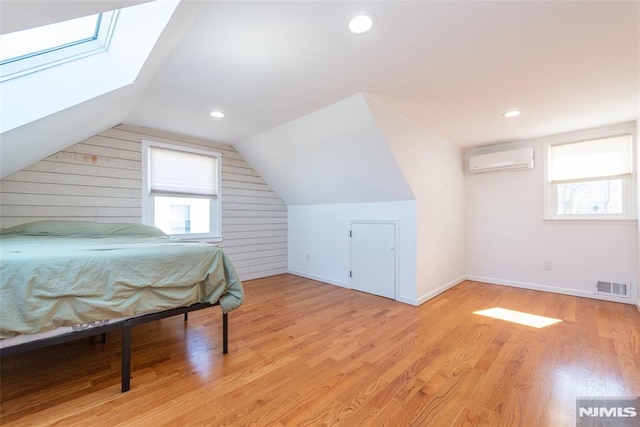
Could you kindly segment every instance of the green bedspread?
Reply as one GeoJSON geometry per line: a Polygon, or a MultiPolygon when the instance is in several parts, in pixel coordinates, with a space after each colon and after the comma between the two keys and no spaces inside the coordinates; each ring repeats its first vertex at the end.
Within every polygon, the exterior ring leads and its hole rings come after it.
{"type": "Polygon", "coordinates": [[[29,334],[77,324],[120,317],[140,315],[199,302],[220,303],[223,312],[229,312],[242,304],[244,294],[241,282],[231,262],[220,248],[206,243],[184,241],[170,238],[156,228],[137,224],[106,224],[86,222],[42,221],[14,227],[0,232],[0,339],[22,334],[29,334]]]}

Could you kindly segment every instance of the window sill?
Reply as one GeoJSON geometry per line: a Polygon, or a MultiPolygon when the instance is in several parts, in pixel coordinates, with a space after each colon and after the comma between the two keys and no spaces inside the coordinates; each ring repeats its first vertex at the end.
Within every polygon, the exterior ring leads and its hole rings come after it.
{"type": "Polygon", "coordinates": [[[578,225],[637,225],[637,218],[581,218],[571,217],[569,218],[543,218],[543,223],[548,224],[578,225]]]}
{"type": "Polygon", "coordinates": [[[178,235],[171,235],[170,238],[188,241],[196,241],[208,243],[218,243],[223,241],[223,236],[200,236],[178,235]]]}

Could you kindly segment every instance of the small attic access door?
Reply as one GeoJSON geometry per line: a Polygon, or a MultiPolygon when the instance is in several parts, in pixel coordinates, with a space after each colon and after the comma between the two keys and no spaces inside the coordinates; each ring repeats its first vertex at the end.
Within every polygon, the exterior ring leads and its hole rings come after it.
{"type": "Polygon", "coordinates": [[[396,223],[392,221],[373,221],[351,221],[350,226],[351,256],[351,263],[350,280],[352,289],[390,298],[395,300],[396,274],[396,223]]]}

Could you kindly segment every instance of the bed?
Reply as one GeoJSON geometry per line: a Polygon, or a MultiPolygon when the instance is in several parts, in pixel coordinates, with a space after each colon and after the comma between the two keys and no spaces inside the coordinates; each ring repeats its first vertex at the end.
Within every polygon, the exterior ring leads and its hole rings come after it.
{"type": "Polygon", "coordinates": [[[157,228],[141,224],[74,221],[39,221],[0,230],[0,356],[14,354],[93,335],[100,335],[112,331],[122,331],[122,392],[130,389],[131,328],[138,324],[184,313],[186,321],[188,312],[215,306],[221,307],[223,319],[223,354],[228,352],[228,313],[241,305],[244,297],[242,284],[231,262],[221,249],[211,244],[173,239],[157,228]]]}

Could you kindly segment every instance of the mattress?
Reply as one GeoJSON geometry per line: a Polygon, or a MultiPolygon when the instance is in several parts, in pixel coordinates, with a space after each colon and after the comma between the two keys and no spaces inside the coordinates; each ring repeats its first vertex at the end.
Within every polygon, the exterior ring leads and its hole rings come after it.
{"type": "Polygon", "coordinates": [[[200,302],[219,303],[225,314],[242,305],[244,295],[242,284],[230,260],[220,247],[205,243],[172,239],[157,228],[139,224],[111,224],[71,221],[40,221],[0,230],[0,339],[43,333],[61,328],[73,328],[185,306],[200,302]]]}
{"type": "Polygon", "coordinates": [[[132,317],[121,317],[123,318],[101,320],[70,326],[64,326],[43,332],[28,334],[17,335],[9,338],[0,339],[0,349],[6,348],[27,343],[74,333],[81,331],[92,329],[108,325],[114,325],[131,318],[132,317]]]}

